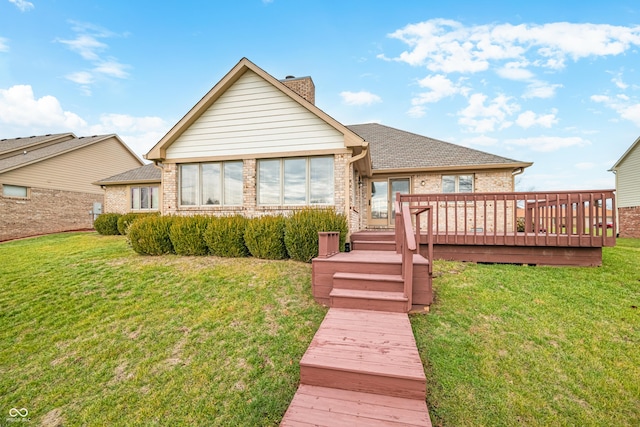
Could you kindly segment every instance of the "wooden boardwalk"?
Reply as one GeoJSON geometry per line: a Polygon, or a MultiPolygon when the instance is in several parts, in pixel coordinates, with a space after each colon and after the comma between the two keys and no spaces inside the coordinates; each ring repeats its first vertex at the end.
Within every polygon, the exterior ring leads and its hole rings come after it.
{"type": "Polygon", "coordinates": [[[325,318],[300,363],[301,384],[282,421],[281,426],[401,426],[431,426],[428,410],[425,402],[426,392],[426,380],[407,314],[353,309],[331,308],[325,318]]]}

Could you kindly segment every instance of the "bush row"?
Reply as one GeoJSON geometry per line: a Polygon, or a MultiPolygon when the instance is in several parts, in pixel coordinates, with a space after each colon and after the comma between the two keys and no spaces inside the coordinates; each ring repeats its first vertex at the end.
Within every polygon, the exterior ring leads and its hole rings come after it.
{"type": "Polygon", "coordinates": [[[307,263],[318,254],[318,231],[340,231],[340,248],[343,251],[347,232],[347,223],[345,215],[338,214],[332,209],[314,209],[308,208],[294,213],[291,217],[277,216],[266,216],[248,219],[239,215],[222,217],[200,216],[150,216],[139,218],[129,224],[127,236],[131,246],[137,253],[147,255],[158,255],[170,253],[181,255],[212,255],[224,257],[239,257],[252,256],[265,259],[282,259],[289,258],[307,263]]]}
{"type": "Polygon", "coordinates": [[[97,217],[94,222],[94,228],[99,234],[106,235],[127,235],[128,229],[131,223],[135,220],[149,216],[158,216],[158,213],[129,213],[125,214],[113,213],[104,213],[97,217]]]}

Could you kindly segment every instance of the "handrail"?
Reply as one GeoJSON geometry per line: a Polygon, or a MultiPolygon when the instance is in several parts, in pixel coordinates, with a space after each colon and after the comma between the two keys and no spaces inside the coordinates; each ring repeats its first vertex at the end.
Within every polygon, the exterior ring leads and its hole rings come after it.
{"type": "Polygon", "coordinates": [[[435,244],[464,245],[554,246],[561,247],[592,247],[615,246],[617,223],[615,212],[615,190],[524,192],[409,194],[401,195],[399,201],[401,206],[407,204],[414,210],[418,208],[431,207],[433,239],[435,244]]]}

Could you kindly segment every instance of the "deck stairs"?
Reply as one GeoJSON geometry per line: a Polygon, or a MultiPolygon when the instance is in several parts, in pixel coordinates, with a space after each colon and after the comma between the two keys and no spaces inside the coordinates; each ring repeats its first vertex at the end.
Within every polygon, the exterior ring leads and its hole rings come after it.
{"type": "MultiPolygon", "coordinates": [[[[348,253],[334,253],[330,257],[313,259],[313,289],[316,300],[331,307],[300,362],[300,385],[282,421],[280,426],[432,426],[426,404],[426,379],[407,313],[412,309],[409,299],[403,294],[404,282],[402,276],[401,255],[395,253],[393,233],[373,234],[366,232],[364,239],[354,233],[352,240],[354,250],[348,253]],[[389,240],[394,244],[390,250],[389,240]]],[[[427,304],[431,303],[431,279],[427,260],[420,255],[414,254],[414,282],[419,284],[412,300],[427,304]]]]}

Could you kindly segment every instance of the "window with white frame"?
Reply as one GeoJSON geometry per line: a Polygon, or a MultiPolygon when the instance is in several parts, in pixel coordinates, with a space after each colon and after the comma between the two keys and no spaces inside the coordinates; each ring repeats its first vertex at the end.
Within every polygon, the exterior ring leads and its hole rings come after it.
{"type": "Polygon", "coordinates": [[[29,193],[28,191],[28,187],[22,186],[3,184],[2,189],[3,196],[8,197],[24,198],[28,198],[29,193]]]}
{"type": "Polygon", "coordinates": [[[234,206],[242,206],[243,190],[243,161],[231,161],[229,162],[220,162],[189,164],[181,164],[179,168],[180,192],[180,205],[185,206],[217,205],[234,206]]]}
{"type": "Polygon", "coordinates": [[[442,175],[442,193],[469,193],[474,191],[474,175],[442,175]]]}
{"type": "Polygon", "coordinates": [[[258,160],[257,166],[258,182],[258,205],[328,205],[334,203],[334,156],[323,156],[321,157],[309,157],[268,159],[258,160]]]}
{"type": "Polygon", "coordinates": [[[135,187],[131,187],[131,210],[159,210],[159,186],[137,186],[135,187]]]}

